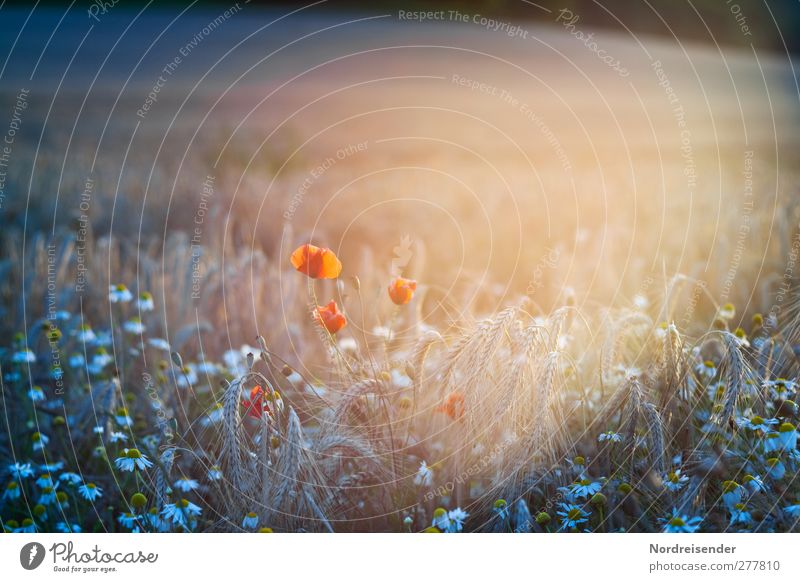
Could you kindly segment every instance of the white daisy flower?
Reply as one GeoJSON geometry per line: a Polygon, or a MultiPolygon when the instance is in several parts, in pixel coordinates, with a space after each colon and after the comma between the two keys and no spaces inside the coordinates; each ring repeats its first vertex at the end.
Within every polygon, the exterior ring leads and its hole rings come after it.
{"type": "Polygon", "coordinates": [[[636,294],[633,298],[633,303],[635,307],[639,310],[645,310],[649,305],[649,301],[645,295],[641,294],[636,294]]]}
{"type": "Polygon", "coordinates": [[[344,352],[349,352],[358,353],[358,345],[355,339],[351,337],[344,337],[339,339],[337,343],[340,350],[344,352]]]}
{"type": "Polygon", "coordinates": [[[168,341],[164,339],[160,338],[149,338],[147,341],[150,346],[163,351],[167,352],[171,352],[171,347],[168,341]]]}
{"type": "Polygon", "coordinates": [[[710,360],[705,360],[695,366],[695,370],[699,375],[708,379],[711,379],[715,377],[717,373],[717,369],[715,363],[710,360]]]}
{"type": "Polygon", "coordinates": [[[28,396],[32,402],[36,402],[45,400],[46,396],[43,390],[40,386],[33,386],[28,392],[28,396]]]}
{"type": "Polygon", "coordinates": [[[598,442],[608,442],[617,443],[622,441],[623,439],[622,435],[613,431],[608,431],[600,434],[598,437],[598,442]]]}
{"type": "Polygon", "coordinates": [[[736,422],[740,427],[752,430],[760,430],[765,432],[769,431],[771,426],[778,424],[778,419],[772,418],[768,418],[766,419],[760,416],[756,415],[750,418],[742,417],[736,422]]]}
{"type": "Polygon", "coordinates": [[[91,373],[96,374],[102,373],[103,369],[109,364],[113,362],[113,357],[102,347],[97,350],[92,359],[89,369],[91,373]]]}
{"type": "Polygon", "coordinates": [[[33,520],[29,518],[27,518],[22,521],[20,526],[14,529],[14,533],[33,533],[37,531],[37,527],[33,520]]]}
{"type": "Polygon", "coordinates": [[[789,506],[783,508],[783,511],[788,514],[791,518],[796,519],[800,519],[800,504],[797,504],[789,506]]]}
{"type": "Polygon", "coordinates": [[[212,481],[216,481],[222,479],[223,475],[221,470],[219,466],[215,465],[208,470],[208,479],[212,481]]]}
{"type": "Polygon", "coordinates": [[[116,412],[114,417],[116,422],[123,427],[131,427],[133,424],[133,420],[129,415],[127,409],[123,408],[119,408],[116,412]]]}
{"type": "Polygon", "coordinates": [[[199,516],[202,512],[201,508],[185,499],[182,499],[175,503],[165,504],[162,514],[167,520],[171,520],[174,524],[189,528],[194,517],[199,516]]]}
{"type": "Polygon", "coordinates": [[[766,486],[763,481],[759,476],[747,474],[742,478],[743,485],[747,487],[753,494],[766,491],[766,486]]]}
{"type": "Polygon", "coordinates": [[[391,377],[392,383],[395,387],[400,388],[407,388],[411,386],[413,382],[408,376],[395,369],[391,369],[391,377]]]}
{"type": "Polygon", "coordinates": [[[437,528],[441,531],[448,531],[450,524],[450,519],[446,510],[442,507],[438,507],[433,513],[432,526],[437,528]]]}
{"type": "Polygon", "coordinates": [[[26,348],[22,350],[15,352],[12,357],[12,361],[15,363],[32,363],[36,361],[36,356],[32,350],[26,348]]]}
{"type": "Polygon", "coordinates": [[[55,487],[43,487],[38,502],[38,503],[42,505],[48,505],[56,503],[56,497],[57,493],[55,487]]]}
{"type": "Polygon", "coordinates": [[[195,365],[191,363],[184,365],[183,369],[175,369],[174,372],[177,385],[182,388],[186,388],[197,383],[199,379],[195,365]]]}
{"type": "Polygon", "coordinates": [[[115,466],[119,469],[125,471],[132,472],[136,469],[143,470],[154,465],[151,461],[137,449],[126,449],[123,450],[123,455],[115,460],[115,466]]]}
{"type": "Polygon", "coordinates": [[[734,317],[736,312],[735,307],[732,303],[727,303],[718,309],[717,316],[722,319],[729,320],[734,317]]]}
{"type": "Polygon", "coordinates": [[[448,517],[450,521],[449,527],[447,531],[453,533],[461,532],[463,529],[464,522],[468,517],[470,515],[459,507],[448,512],[448,517]]]}
{"type": "Polygon", "coordinates": [[[21,489],[16,481],[10,481],[7,485],[2,496],[2,500],[14,500],[19,498],[21,494],[21,489]]]}
{"type": "Polygon", "coordinates": [[[97,333],[97,337],[93,345],[100,347],[108,347],[112,345],[112,337],[110,331],[101,331],[97,333]]]}
{"type": "Polygon", "coordinates": [[[497,514],[501,520],[509,519],[510,514],[507,502],[503,499],[497,499],[493,505],[493,512],[497,514]]]}
{"type": "Polygon", "coordinates": [[[223,355],[223,361],[230,374],[237,376],[241,375],[247,372],[245,363],[244,365],[245,358],[240,351],[231,349],[226,351],[223,355]]]}
{"type": "Polygon", "coordinates": [[[747,494],[747,490],[734,481],[730,480],[722,482],[722,493],[721,497],[723,502],[730,512],[733,510],[737,504],[742,502],[743,494],[747,494]]]}
{"type": "Polygon", "coordinates": [[[797,382],[792,380],[788,380],[781,378],[773,380],[767,380],[763,382],[764,387],[769,389],[770,398],[777,400],[782,400],[791,399],[797,391],[797,382]]]}
{"type": "Polygon", "coordinates": [[[287,379],[292,385],[297,386],[301,385],[303,383],[303,379],[302,375],[297,372],[293,370],[287,377],[287,379]]]}
{"type": "Polygon", "coordinates": [[[33,446],[33,450],[36,451],[42,450],[49,442],[49,437],[39,432],[34,432],[32,436],[33,446]]]}
{"type": "Polygon", "coordinates": [[[778,436],[781,445],[781,449],[786,450],[793,450],[797,448],[798,437],[796,427],[792,424],[788,422],[784,422],[777,428],[778,436]]]}
{"type": "Polygon", "coordinates": [[[126,321],[123,325],[123,329],[128,333],[135,335],[139,335],[145,333],[145,327],[142,322],[138,317],[134,317],[126,321]]]}
{"type": "Polygon", "coordinates": [[[30,463],[21,464],[18,462],[15,463],[7,466],[8,472],[16,479],[28,478],[33,476],[34,472],[30,463]]]}
{"type": "Polygon", "coordinates": [[[74,354],[69,357],[68,361],[68,365],[72,368],[76,368],[81,367],[85,364],[85,359],[83,355],[79,354],[74,354]]]}
{"type": "Polygon", "coordinates": [[[127,442],[128,436],[123,433],[118,431],[115,431],[110,434],[109,439],[111,443],[127,442]]]}
{"type": "Polygon", "coordinates": [[[200,361],[196,366],[196,370],[199,374],[208,375],[215,375],[219,373],[220,369],[218,365],[212,362],[200,361]]]}
{"type": "Polygon", "coordinates": [[[586,466],[586,459],[582,456],[577,456],[572,459],[567,459],[567,463],[569,464],[573,471],[576,475],[580,475],[584,474],[586,466]]]}
{"type": "Polygon", "coordinates": [[[57,523],[55,527],[58,532],[65,533],[81,533],[82,530],[80,526],[76,524],[68,524],[62,521],[57,523]]]}
{"type": "Polygon", "coordinates": [[[201,422],[204,426],[208,426],[212,425],[217,424],[223,420],[224,413],[224,409],[222,403],[218,403],[214,404],[201,422]]]}
{"type": "Polygon", "coordinates": [[[734,333],[734,338],[737,344],[741,347],[750,347],[750,343],[745,332],[742,328],[737,328],[734,333]]]}
{"type": "Polygon", "coordinates": [[[132,300],[133,296],[126,286],[122,284],[109,286],[109,299],[111,303],[126,303],[132,300]]]}
{"type": "Polygon", "coordinates": [[[137,307],[140,311],[150,311],[154,310],[154,303],[153,296],[148,292],[144,292],[139,295],[139,297],[136,303],[137,307]]]}
{"type": "Polygon", "coordinates": [[[786,473],[786,468],[783,462],[781,462],[779,458],[776,457],[767,459],[766,463],[767,469],[767,476],[775,480],[782,480],[786,473]]]}
{"type": "Polygon", "coordinates": [[[387,340],[391,340],[391,331],[388,327],[382,326],[375,326],[372,330],[372,334],[380,338],[387,340]]]}
{"type": "Polygon", "coordinates": [[[665,488],[671,491],[677,491],[683,488],[684,486],[689,480],[688,476],[681,474],[681,469],[677,469],[670,472],[664,476],[663,483],[665,488]]]}
{"type": "Polygon", "coordinates": [[[84,324],[75,332],[77,339],[81,342],[86,343],[90,343],[94,342],[97,338],[94,332],[88,324],[84,324]]]}
{"type": "Polygon", "coordinates": [[[698,530],[703,519],[702,517],[690,517],[685,515],[681,515],[673,508],[672,515],[662,521],[665,525],[663,533],[693,533],[698,530]]]}
{"type": "Polygon", "coordinates": [[[259,521],[258,515],[254,512],[249,512],[244,516],[242,523],[242,528],[247,529],[253,529],[257,528],[259,521]]]}
{"type": "Polygon", "coordinates": [[[573,483],[569,486],[570,493],[576,498],[580,499],[590,497],[599,492],[602,487],[601,483],[596,481],[594,482],[587,478],[583,477],[580,480],[573,483]]]}
{"type": "Polygon", "coordinates": [[[136,525],[137,516],[129,512],[122,512],[118,517],[118,522],[124,527],[128,529],[133,529],[136,525]]]}
{"type": "Polygon", "coordinates": [[[420,465],[416,474],[414,480],[415,485],[429,487],[432,485],[433,479],[433,471],[429,468],[424,460],[420,464],[420,465]]]}
{"type": "Polygon", "coordinates": [[[182,478],[177,480],[176,480],[174,484],[175,488],[185,493],[196,489],[199,487],[199,483],[193,479],[182,478]]]}
{"type": "Polygon", "coordinates": [[[102,497],[103,493],[101,488],[97,486],[93,483],[88,483],[78,487],[78,493],[85,499],[89,501],[94,501],[97,499],[102,497]]]}
{"type": "Polygon", "coordinates": [[[150,523],[151,527],[157,531],[162,532],[166,532],[170,530],[170,526],[168,522],[163,519],[159,513],[157,508],[153,506],[145,516],[146,520],[150,523]]]}
{"type": "Polygon", "coordinates": [[[562,508],[556,513],[562,518],[561,530],[565,530],[577,528],[577,526],[588,521],[588,518],[590,514],[577,505],[573,504],[566,504],[562,503],[558,505],[562,508]]]}
{"type": "Polygon", "coordinates": [[[737,503],[731,511],[730,524],[731,526],[736,525],[750,525],[753,521],[751,514],[746,509],[745,503],[737,503]]]}
{"type": "Polygon", "coordinates": [[[59,477],[59,481],[67,482],[68,483],[74,485],[81,483],[82,479],[79,475],[73,472],[63,472],[59,477]]]}

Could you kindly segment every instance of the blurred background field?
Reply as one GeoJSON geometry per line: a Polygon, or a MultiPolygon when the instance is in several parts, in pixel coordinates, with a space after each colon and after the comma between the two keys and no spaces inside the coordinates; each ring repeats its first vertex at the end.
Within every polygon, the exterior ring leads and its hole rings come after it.
{"type": "MultiPolygon", "coordinates": [[[[796,226],[796,80],[785,56],[746,48],[598,30],[596,40],[631,72],[623,79],[558,23],[520,21],[529,38],[509,37],[472,23],[398,21],[395,10],[364,15],[307,10],[270,25],[278,14],[247,5],[248,16],[224,22],[182,58],[144,118],[137,115],[165,67],[225,6],[189,11],[176,20],[177,10],[136,15],[120,6],[108,12],[84,39],[86,14],[70,13],[42,52],[61,11],[35,11],[4,67],[3,102],[8,112],[21,88],[32,90],[14,151],[3,208],[5,230],[70,232],[76,226],[86,179],[95,180],[89,216],[94,237],[114,236],[138,249],[159,249],[179,231],[191,236],[203,182],[210,174],[216,183],[201,237],[205,255],[219,257],[226,238],[230,249],[263,251],[271,261],[286,261],[286,248],[310,233],[338,249],[354,266],[368,248],[385,267],[403,235],[422,247],[414,275],[478,300],[472,287],[491,282],[500,295],[484,308],[491,310],[511,292],[524,292],[548,249],[557,249],[559,260],[546,270],[539,294],[546,305],[567,285],[581,297],[607,300],[636,288],[647,275],[683,272],[718,288],[730,267],[745,206],[746,151],[753,151],[753,226],[746,239],[740,283],[731,288],[731,299],[748,304],[759,273],[782,272],[787,237],[796,226]],[[685,114],[689,157],[681,157],[681,132],[664,87],[651,63],[658,61],[685,114]],[[310,173],[337,151],[359,143],[365,147],[314,176],[310,173]],[[294,240],[279,243],[287,226],[294,240]]],[[[2,20],[7,51],[28,12],[11,10],[2,20]]],[[[92,282],[104,289],[109,274],[91,272],[92,282]]],[[[15,235],[5,249],[23,242],[15,235]]]]}

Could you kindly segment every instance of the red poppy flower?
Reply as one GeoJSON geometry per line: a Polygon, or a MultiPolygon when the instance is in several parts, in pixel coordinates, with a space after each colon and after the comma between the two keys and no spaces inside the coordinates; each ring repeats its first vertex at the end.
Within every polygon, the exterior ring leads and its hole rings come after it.
{"type": "Polygon", "coordinates": [[[342,264],[332,250],[315,246],[310,244],[304,244],[296,249],[292,254],[290,259],[292,264],[296,270],[314,279],[323,278],[332,279],[338,277],[342,269],[342,264]]]}
{"type": "Polygon", "coordinates": [[[454,420],[458,420],[462,418],[465,412],[465,402],[464,395],[458,391],[454,391],[447,395],[443,404],[437,407],[435,411],[444,413],[454,420]]]}
{"type": "Polygon", "coordinates": [[[267,401],[267,393],[261,388],[263,387],[257,385],[251,389],[249,399],[242,399],[242,405],[245,409],[246,414],[260,419],[263,413],[272,414],[267,401]]]}
{"type": "Polygon", "coordinates": [[[410,302],[417,287],[417,281],[398,277],[391,282],[388,288],[389,295],[392,301],[397,305],[404,305],[410,302]]]}
{"type": "Polygon", "coordinates": [[[326,328],[329,333],[334,334],[347,325],[347,320],[343,313],[340,312],[335,301],[331,300],[326,306],[317,306],[315,316],[318,322],[319,322],[326,328]]]}

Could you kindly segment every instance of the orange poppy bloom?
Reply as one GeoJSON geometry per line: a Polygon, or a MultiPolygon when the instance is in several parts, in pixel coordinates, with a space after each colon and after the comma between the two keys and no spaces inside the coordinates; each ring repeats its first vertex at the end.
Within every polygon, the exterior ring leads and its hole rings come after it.
{"type": "Polygon", "coordinates": [[[331,300],[326,306],[317,306],[315,316],[318,322],[322,324],[329,333],[334,334],[343,328],[347,325],[347,320],[343,313],[340,312],[335,301],[331,300]]]}
{"type": "Polygon", "coordinates": [[[265,392],[261,386],[257,385],[251,391],[248,399],[242,398],[242,405],[245,409],[246,413],[251,416],[257,418],[261,418],[263,412],[271,416],[271,411],[267,401],[265,392]]]}
{"type": "Polygon", "coordinates": [[[417,281],[398,277],[391,282],[388,288],[389,295],[392,301],[397,305],[404,305],[410,302],[417,287],[417,281]]]}
{"type": "Polygon", "coordinates": [[[454,391],[447,395],[443,404],[437,407],[435,411],[444,413],[454,420],[458,420],[462,418],[465,412],[465,402],[464,395],[458,391],[454,391]]]}
{"type": "Polygon", "coordinates": [[[342,269],[342,264],[332,250],[308,244],[304,244],[296,249],[292,254],[290,259],[292,264],[296,270],[314,279],[322,278],[333,279],[338,277],[342,269]]]}

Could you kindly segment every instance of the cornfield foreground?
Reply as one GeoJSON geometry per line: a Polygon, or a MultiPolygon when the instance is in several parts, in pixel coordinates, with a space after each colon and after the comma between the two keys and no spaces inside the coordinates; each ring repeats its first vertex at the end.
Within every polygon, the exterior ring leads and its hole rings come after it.
{"type": "MultiPolygon", "coordinates": [[[[172,343],[155,334],[161,305],[147,290],[134,294],[121,282],[91,301],[109,301],[111,321],[97,321],[78,311],[58,310],[14,336],[2,355],[4,421],[11,437],[2,506],[3,527],[8,531],[661,531],[791,531],[798,527],[797,373],[798,318],[758,314],[740,328],[734,305],[716,306],[698,336],[678,327],[677,299],[691,282],[679,276],[664,282],[664,292],[637,296],[630,309],[589,311],[567,304],[543,315],[530,298],[460,328],[439,329],[415,321],[415,307],[423,301],[425,286],[398,276],[390,285],[385,325],[364,329],[340,311],[365,302],[366,285],[357,278],[336,281],[340,302],[314,308],[295,322],[295,340],[317,355],[314,370],[292,366],[262,337],[213,357],[178,330],[172,343]]],[[[317,304],[318,291],[342,270],[319,267],[339,259],[328,249],[300,246],[286,272],[265,274],[298,279],[296,302],[317,304]]],[[[67,245],[58,248],[55,273],[73,258],[67,245]]]]}
{"type": "MultiPolygon", "coordinates": [[[[214,24],[217,13],[193,12],[161,38],[148,37],[171,23],[172,14],[145,14],[132,30],[146,50],[125,36],[134,16],[115,7],[91,31],[71,13],[41,64],[11,57],[0,73],[0,133],[11,110],[17,127],[0,201],[0,523],[6,532],[783,532],[800,531],[800,303],[797,292],[800,250],[797,81],[792,65],[775,55],[598,32],[594,42],[630,73],[622,78],[560,22],[530,24],[531,40],[459,22],[417,24],[395,19],[295,15],[258,36],[270,13],[214,24]],[[178,66],[175,55],[206,28],[209,33],[178,66]],[[146,101],[165,65],[172,68],[154,100],[146,101]]],[[[27,25],[39,34],[19,34],[21,54],[38,55],[57,13],[0,20],[0,43],[27,25]]]]}

